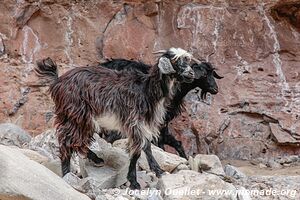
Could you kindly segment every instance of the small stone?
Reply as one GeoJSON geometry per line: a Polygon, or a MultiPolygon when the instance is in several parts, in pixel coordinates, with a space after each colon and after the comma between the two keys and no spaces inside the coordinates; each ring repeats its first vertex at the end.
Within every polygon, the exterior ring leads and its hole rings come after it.
{"type": "Polygon", "coordinates": [[[290,167],[292,165],[289,163],[284,163],[283,166],[286,167],[290,167]]]}
{"type": "Polygon", "coordinates": [[[272,159],[268,161],[267,166],[273,168],[274,169],[278,169],[282,168],[282,165],[272,159]]]}
{"type": "Polygon", "coordinates": [[[253,165],[259,165],[260,162],[257,160],[250,160],[250,163],[253,165]]]}
{"type": "Polygon", "coordinates": [[[188,165],[184,164],[181,164],[176,168],[178,171],[183,170],[189,170],[189,169],[188,165]]]}
{"type": "Polygon", "coordinates": [[[261,163],[259,164],[259,168],[267,168],[267,166],[265,164],[261,163]]]}
{"type": "Polygon", "coordinates": [[[0,56],[4,55],[5,53],[5,48],[3,40],[1,36],[0,37],[0,56]]]}
{"type": "Polygon", "coordinates": [[[237,179],[245,178],[247,176],[237,168],[231,165],[228,164],[224,166],[224,170],[226,175],[237,179]]]}
{"type": "Polygon", "coordinates": [[[294,155],[287,157],[288,161],[288,163],[293,163],[298,162],[299,156],[297,155],[294,155]]]}

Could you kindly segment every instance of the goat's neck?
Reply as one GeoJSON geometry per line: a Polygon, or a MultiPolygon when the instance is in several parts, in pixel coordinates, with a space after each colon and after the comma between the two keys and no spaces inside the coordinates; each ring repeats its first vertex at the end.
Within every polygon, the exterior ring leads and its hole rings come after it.
{"type": "Polygon", "coordinates": [[[147,87],[148,92],[151,93],[155,92],[155,94],[150,94],[152,97],[153,95],[160,99],[161,98],[167,97],[171,97],[173,95],[173,91],[175,86],[175,78],[171,77],[170,75],[166,75],[161,73],[157,66],[155,66],[151,69],[147,82],[148,82],[147,87]]]}
{"type": "Polygon", "coordinates": [[[181,83],[179,88],[176,91],[173,98],[175,100],[178,102],[182,101],[189,91],[190,91],[196,88],[197,86],[195,84],[191,83],[181,83]]]}

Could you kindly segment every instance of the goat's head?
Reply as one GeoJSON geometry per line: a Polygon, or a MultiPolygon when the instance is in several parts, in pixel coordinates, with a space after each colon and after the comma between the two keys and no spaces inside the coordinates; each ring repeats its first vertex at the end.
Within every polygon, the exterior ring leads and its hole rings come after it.
{"type": "Polygon", "coordinates": [[[218,86],[215,80],[215,78],[218,79],[222,79],[223,77],[218,75],[212,65],[208,62],[202,62],[200,63],[196,63],[192,65],[192,67],[195,73],[195,78],[193,83],[194,83],[196,87],[200,87],[201,89],[201,98],[205,100],[206,96],[207,93],[216,94],[218,93],[218,86]]]}
{"type": "Polygon", "coordinates": [[[161,50],[153,53],[161,53],[163,54],[159,59],[158,63],[158,67],[162,74],[173,74],[177,77],[182,81],[187,82],[192,82],[195,76],[193,69],[190,67],[190,63],[192,58],[192,55],[186,51],[180,48],[171,48],[168,50],[161,50]]]}

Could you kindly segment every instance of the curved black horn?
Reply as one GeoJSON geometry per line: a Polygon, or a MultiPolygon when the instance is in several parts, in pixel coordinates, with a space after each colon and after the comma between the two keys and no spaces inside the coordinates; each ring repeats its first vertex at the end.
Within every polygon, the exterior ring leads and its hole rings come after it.
{"type": "Polygon", "coordinates": [[[218,75],[214,70],[213,72],[213,76],[218,79],[221,79],[225,77],[218,75]]]}

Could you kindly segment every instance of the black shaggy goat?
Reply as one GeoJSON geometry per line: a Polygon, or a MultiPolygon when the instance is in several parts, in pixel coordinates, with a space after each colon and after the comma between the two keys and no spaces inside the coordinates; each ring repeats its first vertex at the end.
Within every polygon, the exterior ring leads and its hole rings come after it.
{"type": "Polygon", "coordinates": [[[168,104],[174,93],[178,80],[190,82],[194,79],[194,72],[189,65],[192,55],[179,48],[172,48],[167,51],[159,58],[158,63],[151,67],[149,74],[145,74],[138,71],[117,71],[98,66],[82,67],[75,68],[58,77],[57,67],[53,61],[49,58],[37,62],[37,66],[35,70],[39,76],[47,79],[50,83],[49,91],[55,104],[55,122],[57,126],[56,130],[59,143],[60,156],[62,163],[62,171],[64,175],[70,171],[70,159],[74,151],[82,154],[95,161],[99,164],[103,163],[102,159],[97,157],[88,147],[93,139],[93,133],[105,130],[115,130],[125,134],[128,139],[128,148],[131,158],[127,178],[132,189],[138,189],[140,186],[136,179],[136,164],[142,150],[150,152],[150,157],[147,157],[150,167],[156,174],[159,177],[163,172],[152,155],[151,150],[151,143],[152,139],[158,137],[160,127],[164,122],[165,112],[167,108],[168,104]]]}
{"type": "MultiPolygon", "coordinates": [[[[218,86],[214,78],[219,79],[224,78],[217,74],[212,66],[209,62],[201,62],[200,64],[196,63],[192,65],[192,67],[195,73],[195,78],[193,82],[189,83],[182,82],[175,92],[174,96],[171,101],[167,109],[164,125],[160,128],[160,133],[157,145],[164,150],[164,145],[168,145],[174,148],[178,153],[182,157],[187,159],[184,149],[182,145],[181,141],[176,140],[176,138],[169,132],[168,127],[169,122],[179,115],[182,111],[184,106],[184,98],[188,92],[198,87],[201,89],[201,97],[202,99],[206,98],[206,93],[217,94],[218,92],[218,86]]],[[[122,59],[113,59],[100,65],[111,69],[120,70],[128,70],[139,71],[145,73],[149,73],[151,66],[138,62],[130,60],[122,59]]],[[[116,132],[114,133],[104,133],[104,136],[107,141],[112,143],[116,140],[122,137],[116,132]]]]}

